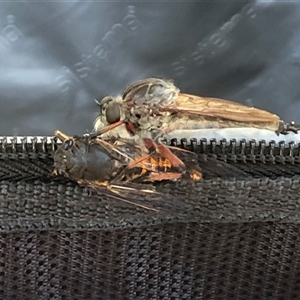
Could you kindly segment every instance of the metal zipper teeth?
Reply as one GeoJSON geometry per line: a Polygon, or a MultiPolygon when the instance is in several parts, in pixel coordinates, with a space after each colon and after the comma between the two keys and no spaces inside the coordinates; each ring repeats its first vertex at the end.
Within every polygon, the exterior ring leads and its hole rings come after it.
{"type": "Polygon", "coordinates": [[[22,158],[33,157],[31,158],[41,157],[45,158],[47,157],[51,157],[53,153],[61,143],[56,137],[52,137],[46,136],[45,137],[39,136],[20,136],[16,137],[8,136],[0,136],[0,158],[4,159],[5,158],[22,158]]]}
{"type": "Polygon", "coordinates": [[[268,142],[264,140],[259,141],[253,140],[242,140],[238,141],[234,139],[228,141],[225,139],[220,140],[212,139],[209,140],[205,139],[192,139],[189,141],[185,139],[178,140],[174,139],[170,141],[171,146],[176,146],[202,154],[214,156],[225,161],[238,162],[267,163],[296,164],[300,163],[300,143],[291,142],[287,143],[283,141],[278,143],[271,141],[268,142]]]}
{"type": "MultiPolygon", "coordinates": [[[[296,164],[300,163],[300,143],[291,142],[287,143],[283,142],[268,141],[262,140],[261,141],[251,140],[247,141],[243,140],[238,141],[234,139],[228,141],[225,139],[220,140],[212,139],[208,140],[204,139],[197,140],[196,138],[190,140],[184,139],[174,139],[168,142],[168,144],[193,151],[197,153],[216,156],[218,158],[226,161],[239,162],[250,162],[254,163],[258,162],[265,163],[284,163],[296,164]]],[[[50,157],[57,148],[61,142],[54,137],[44,137],[40,136],[34,137],[20,137],[0,137],[0,158],[19,158],[31,156],[50,157]]]]}

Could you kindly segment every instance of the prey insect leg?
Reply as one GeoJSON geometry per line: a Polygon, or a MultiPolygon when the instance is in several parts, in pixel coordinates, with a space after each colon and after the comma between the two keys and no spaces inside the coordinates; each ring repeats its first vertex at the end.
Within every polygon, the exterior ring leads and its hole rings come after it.
{"type": "Polygon", "coordinates": [[[286,135],[287,134],[290,132],[297,134],[299,130],[300,132],[300,125],[299,125],[292,121],[293,122],[286,123],[282,121],[281,122],[277,131],[276,132],[277,135],[282,134],[286,135]]]}

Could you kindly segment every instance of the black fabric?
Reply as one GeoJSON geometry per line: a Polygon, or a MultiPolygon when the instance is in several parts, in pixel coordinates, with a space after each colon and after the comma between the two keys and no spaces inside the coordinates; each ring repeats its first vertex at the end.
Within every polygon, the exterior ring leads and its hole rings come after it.
{"type": "Polygon", "coordinates": [[[91,131],[93,121],[99,111],[93,100],[109,95],[116,96],[131,83],[143,78],[157,76],[173,80],[184,93],[223,98],[269,110],[279,115],[283,120],[299,122],[299,54],[300,6],[298,2],[258,1],[168,1],[168,3],[155,1],[30,1],[4,1],[0,2],[0,40],[1,68],[0,85],[1,89],[0,118],[1,135],[52,135],[55,129],[60,129],[72,135],[91,131]]]}
{"type": "Polygon", "coordinates": [[[300,225],[292,223],[287,224],[268,222],[226,224],[193,222],[185,223],[178,223],[119,229],[84,231],[77,230],[72,232],[63,230],[0,233],[0,241],[3,251],[0,258],[1,270],[0,277],[0,294],[2,299],[163,299],[283,299],[299,299],[300,255],[299,235],[300,225]]]}
{"type": "Polygon", "coordinates": [[[51,175],[53,162],[52,155],[57,146],[55,140],[49,138],[33,140],[29,137],[20,143],[15,140],[0,139],[0,241],[1,245],[0,298],[5,299],[298,299],[300,286],[299,234],[300,202],[299,146],[294,145],[292,155],[290,149],[273,144],[265,146],[263,155],[260,142],[236,144],[235,151],[230,143],[215,141],[179,141],[178,144],[199,153],[199,162],[203,170],[204,180],[199,182],[183,181],[155,184],[160,196],[146,195],[140,197],[139,202],[157,208],[158,212],[145,209],[119,200],[105,190],[94,191],[62,178],[51,175]],[[246,159],[231,160],[229,164],[223,164],[226,157],[243,157],[240,153],[246,154],[246,159]],[[255,154],[257,161],[253,163],[253,157],[247,153],[255,154]]]}

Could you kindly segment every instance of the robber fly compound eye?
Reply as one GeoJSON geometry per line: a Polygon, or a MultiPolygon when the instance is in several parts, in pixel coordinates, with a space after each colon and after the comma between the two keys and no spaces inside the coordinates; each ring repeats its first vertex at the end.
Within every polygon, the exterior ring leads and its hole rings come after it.
{"type": "Polygon", "coordinates": [[[64,150],[69,150],[73,145],[73,140],[71,139],[64,141],[63,146],[64,150]]]}
{"type": "Polygon", "coordinates": [[[111,101],[108,105],[106,109],[106,119],[109,124],[111,124],[115,123],[119,121],[121,116],[120,109],[120,108],[119,104],[113,101],[111,101]]]}

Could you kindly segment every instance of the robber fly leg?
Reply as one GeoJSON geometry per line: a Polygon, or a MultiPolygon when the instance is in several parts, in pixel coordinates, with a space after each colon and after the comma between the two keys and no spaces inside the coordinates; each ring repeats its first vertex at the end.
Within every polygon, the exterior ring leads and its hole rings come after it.
{"type": "Polygon", "coordinates": [[[99,131],[99,135],[101,135],[109,131],[114,129],[115,128],[120,126],[120,125],[124,124],[124,121],[122,120],[119,121],[114,123],[107,126],[99,131]]]}
{"type": "Polygon", "coordinates": [[[170,162],[172,166],[177,168],[181,171],[183,171],[187,168],[185,168],[185,164],[174,154],[171,151],[168,147],[163,144],[159,142],[154,142],[153,140],[149,139],[144,139],[144,143],[147,149],[151,149],[155,148],[156,150],[159,154],[170,162]]]}
{"type": "MultiPolygon", "coordinates": [[[[183,176],[183,173],[188,174],[191,179],[197,181],[202,179],[202,175],[201,171],[198,170],[192,166],[186,166],[175,154],[171,152],[171,149],[182,152],[188,155],[191,155],[191,152],[187,150],[176,147],[168,146],[166,146],[160,142],[156,142],[156,146],[158,147],[158,151],[163,157],[168,159],[173,166],[179,168],[179,171],[181,171],[183,176]],[[174,158],[177,160],[178,164],[174,163],[174,158]],[[169,153],[174,157],[170,158],[169,153]],[[167,150],[168,154],[166,152],[167,150]]],[[[157,136],[156,140],[159,140],[160,136],[157,136]]]]}
{"type": "Polygon", "coordinates": [[[300,129],[300,125],[296,124],[294,121],[287,123],[286,123],[282,121],[281,122],[277,131],[276,132],[277,135],[281,134],[285,134],[284,135],[291,133],[289,132],[297,133],[300,129]]]}
{"type": "Polygon", "coordinates": [[[186,169],[185,168],[185,164],[174,154],[171,151],[168,147],[163,144],[159,143],[157,143],[157,147],[158,151],[164,158],[168,159],[173,166],[178,168],[182,170],[186,169]]]}
{"type": "Polygon", "coordinates": [[[136,159],[129,163],[127,168],[130,169],[131,169],[139,165],[143,162],[149,159],[150,159],[151,154],[146,154],[148,155],[145,155],[137,159],[136,159]]]}
{"type": "Polygon", "coordinates": [[[137,129],[136,125],[127,118],[126,118],[122,121],[123,123],[124,125],[125,123],[126,129],[129,133],[133,135],[134,134],[135,134],[137,129]]]}

